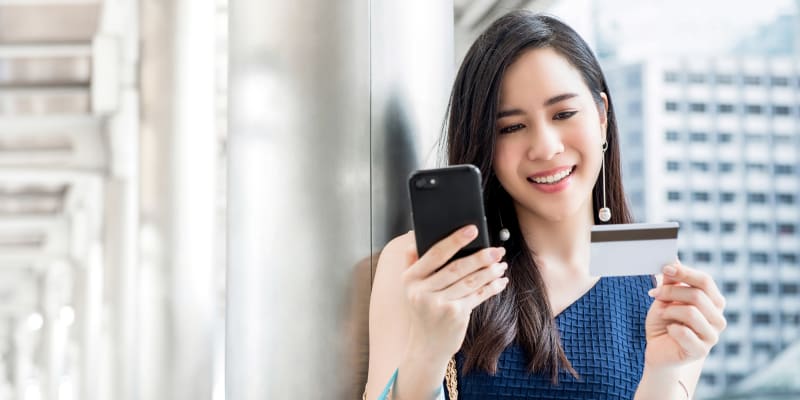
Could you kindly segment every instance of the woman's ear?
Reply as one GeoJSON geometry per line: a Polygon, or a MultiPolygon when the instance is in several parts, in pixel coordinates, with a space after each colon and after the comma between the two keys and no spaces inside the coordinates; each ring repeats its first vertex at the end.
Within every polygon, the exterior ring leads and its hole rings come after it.
{"type": "Polygon", "coordinates": [[[603,101],[603,105],[599,113],[603,143],[607,140],[608,113],[609,106],[607,94],[601,91],[600,95],[603,101]]]}

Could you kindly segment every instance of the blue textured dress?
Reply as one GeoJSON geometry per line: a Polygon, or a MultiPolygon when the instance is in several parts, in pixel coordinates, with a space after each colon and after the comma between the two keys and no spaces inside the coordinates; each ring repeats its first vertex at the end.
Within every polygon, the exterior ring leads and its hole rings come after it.
{"type": "Polygon", "coordinates": [[[653,300],[647,295],[647,291],[655,286],[654,276],[603,277],[586,293],[557,316],[556,321],[566,356],[580,376],[579,381],[566,371],[559,372],[559,385],[553,385],[548,377],[540,374],[531,374],[527,371],[525,354],[521,348],[514,344],[505,349],[499,358],[497,374],[492,376],[481,370],[473,370],[463,376],[461,368],[464,362],[462,353],[457,354],[459,400],[524,399],[633,399],[642,374],[646,341],[644,324],[646,315],[653,300]]]}

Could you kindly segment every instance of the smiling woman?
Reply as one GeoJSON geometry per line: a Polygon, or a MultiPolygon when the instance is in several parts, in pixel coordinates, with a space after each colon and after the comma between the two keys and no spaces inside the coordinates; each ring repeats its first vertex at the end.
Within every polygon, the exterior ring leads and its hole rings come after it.
{"type": "Polygon", "coordinates": [[[471,227],[458,231],[421,255],[415,250],[413,231],[394,239],[383,250],[377,267],[370,309],[370,364],[366,398],[385,398],[390,391],[400,398],[498,399],[503,398],[578,399],[613,398],[687,398],[693,393],[702,363],[724,326],[724,300],[709,275],[677,263],[664,267],[664,276],[597,277],[588,273],[591,226],[607,221],[614,224],[631,222],[621,182],[618,136],[612,100],[603,74],[591,50],[573,29],[556,19],[519,10],[499,18],[472,44],[456,77],[451,96],[446,137],[449,164],[473,164],[481,170],[487,221],[491,234],[507,229],[511,234],[506,242],[493,235],[492,247],[448,263],[449,258],[476,235],[471,227]]]}

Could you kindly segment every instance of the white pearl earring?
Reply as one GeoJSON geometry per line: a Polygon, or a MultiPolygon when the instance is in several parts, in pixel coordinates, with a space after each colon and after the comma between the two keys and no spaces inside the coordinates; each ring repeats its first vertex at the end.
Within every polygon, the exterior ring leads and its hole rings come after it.
{"type": "Polygon", "coordinates": [[[606,202],[606,193],[605,170],[604,166],[605,162],[605,153],[608,147],[608,142],[604,141],[602,149],[601,169],[602,179],[603,206],[599,211],[598,216],[601,222],[608,222],[611,218],[611,210],[607,207],[606,202]]]}
{"type": "Polygon", "coordinates": [[[510,237],[510,231],[506,228],[505,228],[503,223],[502,221],[502,217],[500,212],[498,212],[498,216],[500,221],[501,227],[499,231],[498,236],[500,241],[503,242],[507,241],[510,237]]]}

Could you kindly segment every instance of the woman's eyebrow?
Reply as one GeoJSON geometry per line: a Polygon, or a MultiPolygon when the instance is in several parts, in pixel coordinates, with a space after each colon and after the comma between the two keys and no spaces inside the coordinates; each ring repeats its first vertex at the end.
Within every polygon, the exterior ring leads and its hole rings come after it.
{"type": "Polygon", "coordinates": [[[553,97],[547,100],[544,104],[545,107],[550,106],[559,102],[578,96],[578,94],[574,93],[565,93],[553,97]]]}
{"type": "Polygon", "coordinates": [[[509,116],[517,115],[521,115],[525,113],[522,110],[517,108],[518,109],[513,109],[500,111],[497,115],[497,119],[500,119],[509,116]]]}
{"type": "MultiPolygon", "coordinates": [[[[565,93],[552,97],[544,102],[544,106],[547,107],[551,106],[565,100],[579,96],[575,93],[565,93]]],[[[497,113],[497,119],[501,119],[505,117],[517,115],[523,115],[524,111],[518,108],[503,110],[497,113]]]]}

